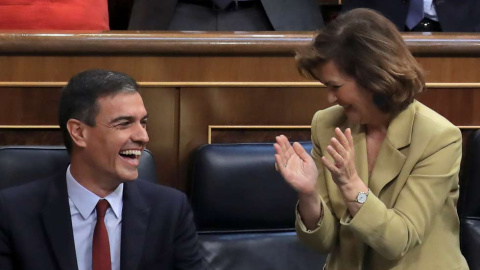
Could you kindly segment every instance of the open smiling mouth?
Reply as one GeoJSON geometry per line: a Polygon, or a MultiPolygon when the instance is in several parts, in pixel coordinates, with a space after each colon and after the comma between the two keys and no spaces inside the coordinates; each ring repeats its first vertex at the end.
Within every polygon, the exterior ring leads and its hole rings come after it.
{"type": "Polygon", "coordinates": [[[140,150],[123,150],[125,151],[120,151],[119,154],[122,157],[129,160],[134,160],[139,159],[142,153],[142,151],[140,150]]]}

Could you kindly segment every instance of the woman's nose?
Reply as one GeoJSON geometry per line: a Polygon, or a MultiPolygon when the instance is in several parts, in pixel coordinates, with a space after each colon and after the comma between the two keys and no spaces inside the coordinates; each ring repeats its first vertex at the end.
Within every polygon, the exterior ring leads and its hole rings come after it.
{"type": "Polygon", "coordinates": [[[327,96],[328,102],[331,103],[335,103],[337,100],[337,98],[334,92],[330,90],[329,89],[327,96]]]}

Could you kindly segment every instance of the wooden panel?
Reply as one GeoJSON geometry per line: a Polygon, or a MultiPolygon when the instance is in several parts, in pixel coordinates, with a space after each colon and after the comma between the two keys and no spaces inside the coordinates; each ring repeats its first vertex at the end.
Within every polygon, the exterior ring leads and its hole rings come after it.
{"type": "Polygon", "coordinates": [[[458,83],[465,82],[470,82],[479,83],[480,81],[478,70],[480,70],[480,58],[476,57],[460,57],[456,58],[452,57],[416,57],[417,61],[421,64],[426,73],[426,78],[427,82],[454,82],[458,83]]]}
{"type": "Polygon", "coordinates": [[[10,88],[0,88],[0,125],[58,125],[58,105],[61,88],[56,87],[46,88],[10,88]]]}
{"type": "Polygon", "coordinates": [[[140,92],[143,98],[148,114],[148,124],[147,129],[150,140],[146,147],[154,154],[158,174],[160,183],[170,186],[175,187],[179,181],[177,172],[178,170],[178,120],[179,117],[178,112],[179,108],[178,89],[172,88],[141,88],[140,92]]]}
{"type": "Polygon", "coordinates": [[[476,88],[462,89],[454,89],[437,88],[433,89],[429,89],[418,98],[420,101],[445,117],[457,126],[480,126],[480,110],[479,106],[480,102],[480,89],[476,88]]]}
{"type": "Polygon", "coordinates": [[[81,56],[77,57],[59,56],[0,56],[0,66],[7,67],[0,75],[0,82],[67,82],[74,74],[87,69],[96,68],[111,69],[129,74],[139,82],[179,82],[246,81],[306,81],[297,72],[293,57],[269,57],[267,62],[264,57],[197,57],[193,56],[175,57],[142,56],[137,57],[119,56],[81,56]]]}
{"type": "Polygon", "coordinates": [[[51,129],[47,128],[31,129],[28,128],[24,129],[12,129],[0,128],[0,146],[13,145],[63,145],[63,138],[61,134],[60,129],[51,129]]]}
{"type": "MultiPolygon", "coordinates": [[[[0,75],[0,82],[66,82],[75,74],[81,71],[92,68],[99,68],[112,69],[126,73],[132,76],[140,82],[303,82],[307,81],[297,72],[294,58],[290,56],[283,57],[279,56],[265,58],[260,56],[238,57],[229,56],[207,57],[188,56],[180,57],[163,57],[155,56],[147,57],[105,56],[101,57],[91,56],[74,57],[62,56],[0,56],[0,67],[5,67],[0,75]]],[[[480,78],[477,71],[480,70],[480,58],[454,58],[416,57],[426,72],[427,82],[462,83],[480,83],[480,78]]]]}

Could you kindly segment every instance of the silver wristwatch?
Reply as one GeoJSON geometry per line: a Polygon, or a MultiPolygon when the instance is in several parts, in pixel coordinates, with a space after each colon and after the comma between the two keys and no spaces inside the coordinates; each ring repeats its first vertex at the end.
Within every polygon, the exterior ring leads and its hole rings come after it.
{"type": "Polygon", "coordinates": [[[356,202],[362,204],[364,204],[367,199],[368,196],[370,192],[370,190],[369,188],[367,192],[359,192],[355,200],[351,201],[352,202],[356,202]]]}

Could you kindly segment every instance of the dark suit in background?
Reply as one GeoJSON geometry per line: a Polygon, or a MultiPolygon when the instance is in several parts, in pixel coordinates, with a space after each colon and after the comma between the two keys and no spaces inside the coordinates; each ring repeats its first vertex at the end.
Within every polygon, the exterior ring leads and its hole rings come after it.
{"type": "MultiPolygon", "coordinates": [[[[433,0],[435,8],[442,30],[446,32],[480,32],[480,1],[476,0],[433,0]]],[[[394,23],[400,31],[405,31],[405,23],[409,7],[409,0],[344,0],[342,11],[343,12],[356,8],[368,8],[376,10],[380,12],[394,23]]]]}
{"type": "Polygon", "coordinates": [[[265,30],[288,31],[312,31],[323,27],[324,23],[317,1],[313,0],[259,0],[249,8],[229,9],[225,11],[217,11],[208,6],[197,5],[176,0],[135,0],[130,17],[129,30],[189,30],[212,31],[216,30],[231,31],[258,31],[265,30]]]}
{"type": "MultiPolygon", "coordinates": [[[[65,176],[64,174],[5,190],[0,192],[0,270],[22,270],[55,269],[72,270],[78,269],[77,263],[65,176]]],[[[121,241],[121,254],[120,269],[125,270],[142,269],[146,270],[157,269],[167,270],[174,269],[203,269],[203,263],[198,251],[197,238],[191,210],[185,195],[176,190],[140,180],[124,183],[121,241]]]]}

